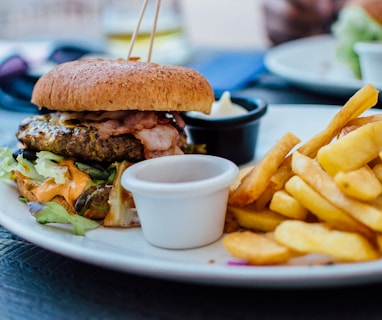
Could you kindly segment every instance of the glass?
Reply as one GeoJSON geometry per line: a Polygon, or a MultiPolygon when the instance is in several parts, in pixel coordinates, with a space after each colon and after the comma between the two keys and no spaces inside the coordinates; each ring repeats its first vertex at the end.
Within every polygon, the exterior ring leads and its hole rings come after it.
{"type": "Polygon", "coordinates": [[[97,39],[101,33],[99,19],[100,10],[103,0],[0,0],[0,39],[15,40],[82,40],[97,39]]]}
{"type": "MultiPolygon", "coordinates": [[[[113,58],[127,58],[128,52],[133,34],[137,26],[144,0],[109,0],[105,2],[102,13],[102,19],[103,33],[107,40],[107,51],[113,58]]],[[[156,31],[151,60],[153,62],[162,63],[183,64],[187,59],[189,52],[189,47],[183,31],[182,17],[176,0],[162,0],[157,23],[156,31]]],[[[151,35],[155,18],[156,4],[156,0],[149,0],[140,27],[139,33],[134,44],[131,57],[139,57],[143,62],[148,60],[151,35]]]]}

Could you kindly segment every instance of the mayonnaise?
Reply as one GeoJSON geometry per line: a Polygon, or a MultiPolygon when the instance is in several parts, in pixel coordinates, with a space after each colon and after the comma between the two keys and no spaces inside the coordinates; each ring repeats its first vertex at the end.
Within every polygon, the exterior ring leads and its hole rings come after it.
{"type": "Polygon", "coordinates": [[[231,97],[229,91],[225,91],[222,95],[219,100],[215,101],[212,106],[211,112],[209,115],[199,112],[189,112],[188,114],[193,117],[198,118],[224,118],[242,115],[248,112],[245,108],[237,104],[231,102],[231,97]]]}

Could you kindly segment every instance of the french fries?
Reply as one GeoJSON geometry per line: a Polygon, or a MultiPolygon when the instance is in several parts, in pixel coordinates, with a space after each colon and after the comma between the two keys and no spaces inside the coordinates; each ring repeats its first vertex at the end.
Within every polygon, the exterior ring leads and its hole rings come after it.
{"type": "Polygon", "coordinates": [[[308,213],[308,210],[298,201],[284,190],[278,190],[273,196],[269,205],[270,209],[292,219],[305,220],[308,213]]]}
{"type": "Polygon", "coordinates": [[[279,264],[284,263],[289,259],[295,255],[292,250],[287,247],[282,245],[263,234],[261,234],[245,231],[247,232],[235,232],[229,234],[223,238],[223,244],[232,254],[236,258],[247,260],[251,264],[262,265],[279,264]]]}
{"type": "Polygon", "coordinates": [[[372,169],[375,175],[380,182],[382,182],[382,163],[378,163],[374,165],[372,169]]]}
{"type": "Polygon", "coordinates": [[[340,137],[349,133],[359,127],[368,123],[370,123],[376,121],[382,121],[382,114],[376,114],[371,116],[361,117],[355,118],[351,120],[342,128],[340,133],[339,136],[340,137]]]}
{"type": "Polygon", "coordinates": [[[267,232],[272,231],[282,222],[288,218],[279,214],[268,209],[257,211],[250,207],[228,207],[228,213],[232,214],[236,219],[240,226],[244,227],[251,230],[267,232]]]}
{"type": "Polygon", "coordinates": [[[368,201],[375,200],[382,192],[382,185],[372,170],[369,166],[365,165],[355,170],[348,172],[339,171],[334,177],[334,181],[338,188],[345,194],[360,200],[363,201],[368,201]]]}
{"type": "MultiPolygon", "coordinates": [[[[344,126],[351,120],[355,119],[367,110],[374,106],[378,100],[378,95],[379,91],[373,86],[368,84],[364,86],[353,95],[333,118],[324,130],[314,136],[304,144],[298,148],[299,152],[310,157],[315,157],[319,149],[323,146],[331,142],[341,131],[344,126]]],[[[274,185],[279,189],[281,189],[292,174],[290,168],[291,160],[291,156],[288,156],[271,179],[274,185]]]]}
{"type": "Polygon", "coordinates": [[[238,187],[231,193],[229,200],[229,205],[244,206],[256,200],[266,188],[272,175],[274,174],[279,166],[283,161],[285,157],[301,140],[292,133],[286,133],[264,157],[257,165],[253,167],[251,171],[245,175],[238,187]]]}
{"type": "Polygon", "coordinates": [[[318,152],[317,159],[326,172],[333,176],[340,171],[348,172],[364,166],[372,160],[378,157],[379,153],[382,149],[382,121],[376,121],[362,126],[353,131],[334,142],[321,148],[318,152]]]}
{"type": "Polygon", "coordinates": [[[332,262],[358,262],[379,259],[382,255],[382,115],[361,117],[362,113],[376,104],[378,97],[378,92],[373,85],[367,84],[355,93],[333,118],[324,129],[299,147],[300,139],[289,132],[280,139],[257,164],[248,169],[244,169],[241,177],[230,190],[228,211],[242,229],[227,235],[223,240],[223,244],[230,254],[235,257],[248,260],[249,264],[258,265],[287,263],[297,255],[321,254],[329,257],[332,262]]]}
{"type": "Polygon", "coordinates": [[[292,169],[294,173],[298,175],[317,192],[319,193],[335,206],[341,209],[351,216],[372,229],[372,230],[382,232],[382,211],[368,203],[359,201],[346,195],[337,187],[332,178],[322,169],[317,161],[301,154],[297,151],[293,154],[292,165],[292,169]]]}
{"type": "Polygon", "coordinates": [[[285,185],[287,191],[292,196],[303,206],[317,217],[319,221],[328,223],[330,225],[339,230],[354,232],[360,233],[372,241],[375,241],[375,233],[359,221],[355,219],[344,211],[335,206],[324,197],[322,196],[298,176],[296,175],[291,178],[285,185]]]}
{"type": "Polygon", "coordinates": [[[350,261],[365,261],[378,259],[380,255],[376,248],[371,245],[364,237],[356,233],[335,230],[327,225],[319,223],[308,223],[301,221],[295,221],[289,220],[279,225],[274,232],[275,239],[281,244],[287,247],[303,253],[313,253],[324,254],[332,257],[336,260],[345,262],[350,261]]]}

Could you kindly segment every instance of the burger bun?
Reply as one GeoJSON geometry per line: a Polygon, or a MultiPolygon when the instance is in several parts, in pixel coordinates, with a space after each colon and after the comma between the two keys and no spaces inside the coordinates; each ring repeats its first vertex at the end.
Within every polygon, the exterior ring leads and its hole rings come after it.
{"type": "Polygon", "coordinates": [[[154,63],[135,61],[130,61],[123,59],[110,60],[104,59],[88,59],[69,62],[58,65],[40,78],[35,85],[31,101],[40,108],[58,111],[111,111],[128,110],[151,111],[199,111],[209,114],[214,100],[213,90],[205,77],[196,70],[180,66],[162,65],[154,63]]]}

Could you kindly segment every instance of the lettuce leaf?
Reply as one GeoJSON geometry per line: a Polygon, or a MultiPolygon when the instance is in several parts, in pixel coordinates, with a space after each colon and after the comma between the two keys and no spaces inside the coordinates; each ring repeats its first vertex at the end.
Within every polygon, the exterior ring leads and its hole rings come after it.
{"type": "Polygon", "coordinates": [[[10,148],[6,147],[4,148],[0,148],[0,180],[9,180],[13,179],[13,171],[19,171],[25,176],[34,180],[39,181],[43,181],[44,177],[37,172],[33,163],[28,160],[23,158],[21,154],[17,156],[16,161],[13,156],[13,152],[10,148]]]}
{"type": "Polygon", "coordinates": [[[63,157],[48,151],[41,151],[36,154],[37,158],[35,168],[38,173],[45,178],[53,178],[57,184],[63,184],[67,181],[65,177],[68,175],[68,168],[64,166],[61,166],[57,163],[65,158],[63,157]]]}
{"type": "Polygon", "coordinates": [[[10,148],[0,148],[0,180],[10,180],[12,177],[11,172],[16,168],[18,164],[16,160],[13,158],[13,154],[10,148]]]}
{"type": "Polygon", "coordinates": [[[87,230],[95,229],[100,226],[98,222],[81,216],[76,214],[72,214],[68,213],[66,209],[57,203],[55,202],[46,202],[42,203],[38,202],[28,202],[27,205],[30,212],[35,217],[36,221],[42,224],[53,223],[67,224],[68,223],[72,225],[74,229],[73,234],[83,236],[87,230]]]}

